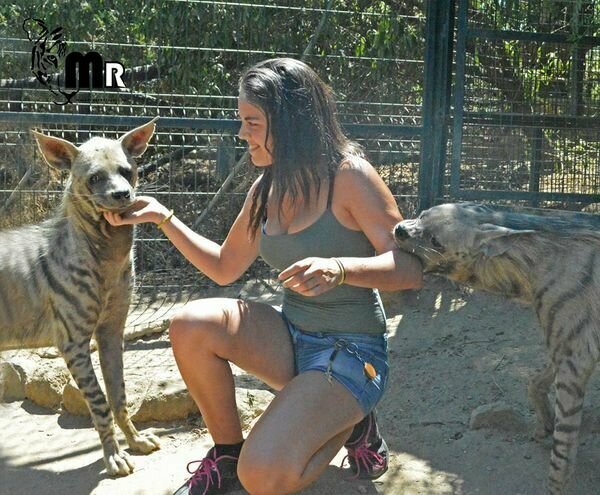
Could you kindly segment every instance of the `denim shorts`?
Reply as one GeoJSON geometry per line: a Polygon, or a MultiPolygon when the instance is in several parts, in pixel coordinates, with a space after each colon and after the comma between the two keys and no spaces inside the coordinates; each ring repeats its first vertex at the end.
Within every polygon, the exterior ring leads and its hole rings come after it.
{"type": "Polygon", "coordinates": [[[311,370],[323,371],[329,380],[334,379],[346,387],[359,403],[366,416],[372,411],[383,395],[388,377],[387,340],[386,335],[378,335],[355,333],[346,333],[306,332],[293,325],[281,312],[282,317],[288,328],[292,339],[295,356],[295,367],[296,375],[311,370]]]}

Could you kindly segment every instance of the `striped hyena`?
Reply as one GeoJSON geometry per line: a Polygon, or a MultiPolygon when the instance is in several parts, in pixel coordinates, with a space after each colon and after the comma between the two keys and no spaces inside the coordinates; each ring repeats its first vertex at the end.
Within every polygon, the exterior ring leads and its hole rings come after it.
{"type": "Polygon", "coordinates": [[[470,203],[441,205],[422,212],[417,219],[401,221],[393,230],[398,247],[419,256],[424,270],[477,288],[494,292],[532,304],[543,332],[549,355],[548,365],[529,383],[528,394],[538,420],[535,434],[537,438],[553,433],[548,492],[555,495],[563,492],[574,468],[585,387],[600,355],[600,217],[582,214],[569,217],[520,213],[470,203]],[[549,404],[548,391],[553,382],[556,390],[554,408],[549,404]]]}
{"type": "Polygon", "coordinates": [[[131,295],[133,229],[129,227],[112,227],[104,220],[103,211],[119,211],[131,204],[138,173],[133,159],[144,152],[155,128],[154,120],[127,133],[117,140],[95,137],[78,147],[62,139],[33,132],[39,148],[46,161],[54,168],[71,171],[60,207],[54,217],[41,223],[0,232],[0,350],[56,345],[63,356],[69,370],[87,402],[94,425],[100,436],[108,475],[128,475],[134,466],[127,453],[120,448],[115,437],[113,413],[132,450],[148,453],[159,447],[158,439],[152,435],[139,433],[128,416],[123,379],[123,333],[131,295]],[[98,383],[90,357],[90,340],[93,334],[96,339],[108,402],[98,383]]]}

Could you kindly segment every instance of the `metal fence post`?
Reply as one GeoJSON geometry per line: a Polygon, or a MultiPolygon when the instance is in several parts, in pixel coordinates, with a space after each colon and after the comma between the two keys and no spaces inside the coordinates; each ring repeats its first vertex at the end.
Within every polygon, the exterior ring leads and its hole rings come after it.
{"type": "Polygon", "coordinates": [[[419,172],[418,211],[425,209],[433,205],[436,199],[440,197],[445,170],[449,107],[450,98],[454,16],[455,4],[454,0],[437,1],[433,0],[428,0],[427,5],[426,38],[424,69],[424,90],[422,112],[422,130],[420,168],[419,172]]]}

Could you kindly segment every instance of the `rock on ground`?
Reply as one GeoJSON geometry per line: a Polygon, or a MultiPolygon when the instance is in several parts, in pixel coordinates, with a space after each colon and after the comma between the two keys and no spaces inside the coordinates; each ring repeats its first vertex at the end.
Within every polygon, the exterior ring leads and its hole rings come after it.
{"type": "Polygon", "coordinates": [[[471,413],[470,424],[470,429],[493,428],[501,430],[526,431],[527,425],[524,417],[512,407],[504,402],[500,401],[490,404],[485,404],[478,407],[471,413]]]}

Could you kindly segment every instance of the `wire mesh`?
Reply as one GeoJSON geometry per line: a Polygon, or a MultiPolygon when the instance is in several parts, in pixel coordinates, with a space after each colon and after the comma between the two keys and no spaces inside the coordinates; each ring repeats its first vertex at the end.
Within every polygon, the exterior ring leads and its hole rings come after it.
{"type": "Polygon", "coordinates": [[[469,0],[469,22],[474,27],[501,30],[510,30],[522,32],[550,33],[555,34],[572,34],[575,25],[588,34],[593,35],[597,31],[598,23],[599,4],[594,0],[510,0],[506,1],[496,0],[469,0]]]}
{"type": "MultiPolygon", "coordinates": [[[[243,69],[260,60],[276,56],[303,57],[336,91],[340,118],[350,134],[361,143],[407,215],[414,214],[419,161],[424,37],[424,13],[413,5],[397,7],[385,2],[207,1],[155,0],[141,3],[132,0],[72,2],[26,1],[0,7],[0,39],[3,70],[0,82],[0,140],[2,147],[0,165],[0,229],[44,219],[60,199],[65,177],[45,167],[27,130],[32,127],[79,144],[96,134],[114,139],[147,118],[161,116],[151,145],[140,161],[139,193],[153,195],[176,211],[178,217],[211,239],[221,243],[238,212],[255,172],[251,167],[238,170],[229,189],[200,223],[200,216],[243,154],[244,144],[236,138],[237,83],[243,69]],[[60,27],[69,51],[97,51],[105,61],[117,61],[123,64],[125,89],[80,87],[71,102],[32,75],[32,54],[43,28],[28,17],[42,20],[49,33],[60,27]],[[369,125],[369,133],[352,126],[369,125]],[[404,129],[404,133],[389,132],[389,128],[404,129]]],[[[186,262],[155,227],[142,225],[136,231],[137,308],[168,306],[207,291],[214,284],[186,262]]],[[[258,260],[241,281],[272,276],[264,264],[258,260]]]]}
{"type": "Polygon", "coordinates": [[[540,0],[503,2],[471,0],[467,2],[465,24],[458,26],[464,38],[464,82],[455,101],[454,114],[461,120],[460,127],[455,126],[452,147],[454,171],[446,176],[448,186],[452,183],[455,193],[471,198],[478,197],[477,191],[488,191],[486,198],[524,199],[535,205],[545,204],[567,208],[578,208],[600,200],[600,163],[598,159],[600,141],[598,137],[600,101],[597,86],[600,70],[598,28],[600,24],[600,12],[597,2],[584,0],[540,0]]]}

